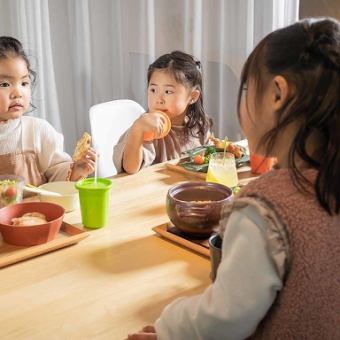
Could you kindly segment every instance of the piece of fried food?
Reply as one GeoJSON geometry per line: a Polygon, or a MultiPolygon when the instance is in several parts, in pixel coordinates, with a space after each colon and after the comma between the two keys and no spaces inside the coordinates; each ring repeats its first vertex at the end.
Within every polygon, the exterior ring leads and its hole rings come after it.
{"type": "Polygon", "coordinates": [[[30,213],[26,213],[20,217],[14,218],[11,219],[11,224],[14,226],[25,226],[38,225],[47,223],[46,217],[44,214],[37,212],[32,212],[30,213]]]}
{"type": "Polygon", "coordinates": [[[216,137],[212,136],[209,137],[215,147],[219,149],[223,149],[226,148],[226,151],[231,153],[234,154],[235,158],[238,159],[245,155],[241,148],[237,145],[229,141],[228,139],[222,140],[216,137]]]}
{"type": "Polygon", "coordinates": [[[74,152],[73,159],[75,161],[77,161],[83,158],[89,149],[91,145],[91,135],[88,133],[86,131],[78,141],[74,152]]]}
{"type": "Polygon", "coordinates": [[[217,148],[223,149],[225,147],[225,143],[229,144],[229,143],[228,139],[224,140],[218,139],[220,138],[214,137],[213,135],[209,137],[209,140],[212,141],[213,145],[217,148]]]}

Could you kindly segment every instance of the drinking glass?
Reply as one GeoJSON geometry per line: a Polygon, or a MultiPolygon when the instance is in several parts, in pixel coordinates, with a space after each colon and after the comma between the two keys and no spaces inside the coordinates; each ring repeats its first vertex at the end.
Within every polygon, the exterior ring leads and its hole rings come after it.
{"type": "Polygon", "coordinates": [[[236,167],[235,158],[232,153],[227,153],[219,152],[211,155],[208,168],[206,179],[207,182],[212,182],[222,184],[230,188],[236,187],[238,184],[238,179],[236,167]]]}
{"type": "Polygon", "coordinates": [[[75,186],[79,191],[79,196],[82,220],[82,222],[85,227],[94,229],[102,227],[106,225],[108,221],[109,206],[110,190],[112,186],[112,180],[105,178],[97,178],[95,183],[95,178],[86,178],[88,179],[83,179],[76,182],[75,186]]]}
{"type": "Polygon", "coordinates": [[[214,234],[214,235],[210,237],[208,242],[209,244],[210,259],[211,265],[211,270],[210,277],[213,282],[214,282],[216,277],[218,268],[221,261],[222,255],[222,240],[219,234],[214,234]]]}

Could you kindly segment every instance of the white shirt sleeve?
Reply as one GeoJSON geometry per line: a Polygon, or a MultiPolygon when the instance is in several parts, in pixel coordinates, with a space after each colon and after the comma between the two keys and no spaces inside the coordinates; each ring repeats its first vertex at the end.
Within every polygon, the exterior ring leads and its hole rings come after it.
{"type": "Polygon", "coordinates": [[[276,266],[271,256],[266,237],[267,223],[254,206],[247,206],[239,210],[234,211],[229,217],[223,239],[222,260],[218,270],[215,282],[200,295],[192,297],[178,299],[166,307],[155,324],[158,340],[165,340],[174,339],[178,340],[211,339],[243,339],[249,336],[255,331],[257,326],[266,314],[282,287],[282,282],[276,266]]]}
{"type": "Polygon", "coordinates": [[[36,124],[37,130],[35,132],[36,136],[37,150],[39,162],[42,171],[49,181],[66,180],[69,169],[72,162],[71,156],[64,152],[63,148],[63,144],[64,140],[63,135],[59,133],[45,120],[39,119],[36,124]]]}

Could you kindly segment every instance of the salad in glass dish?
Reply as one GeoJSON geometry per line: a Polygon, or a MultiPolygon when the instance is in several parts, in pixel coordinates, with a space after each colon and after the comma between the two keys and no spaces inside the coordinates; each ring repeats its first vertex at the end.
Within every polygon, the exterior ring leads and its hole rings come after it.
{"type": "Polygon", "coordinates": [[[22,177],[13,175],[0,175],[0,208],[16,203],[18,203],[22,201],[23,195],[24,179],[22,177]]]}

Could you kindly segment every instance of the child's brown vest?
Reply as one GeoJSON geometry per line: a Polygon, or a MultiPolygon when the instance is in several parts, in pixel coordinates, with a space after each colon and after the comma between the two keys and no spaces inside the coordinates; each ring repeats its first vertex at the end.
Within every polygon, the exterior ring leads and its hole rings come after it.
{"type": "MultiPolygon", "coordinates": [[[[252,196],[262,200],[276,212],[287,232],[290,246],[290,265],[286,272],[283,289],[279,293],[268,313],[250,339],[315,339],[319,340],[324,339],[331,340],[340,339],[340,215],[330,216],[319,204],[315,195],[302,194],[294,187],[288,170],[282,169],[273,171],[248,184],[240,193],[240,196],[252,196]]],[[[316,176],[316,172],[312,170],[305,170],[304,175],[313,181],[316,176]]]]}

